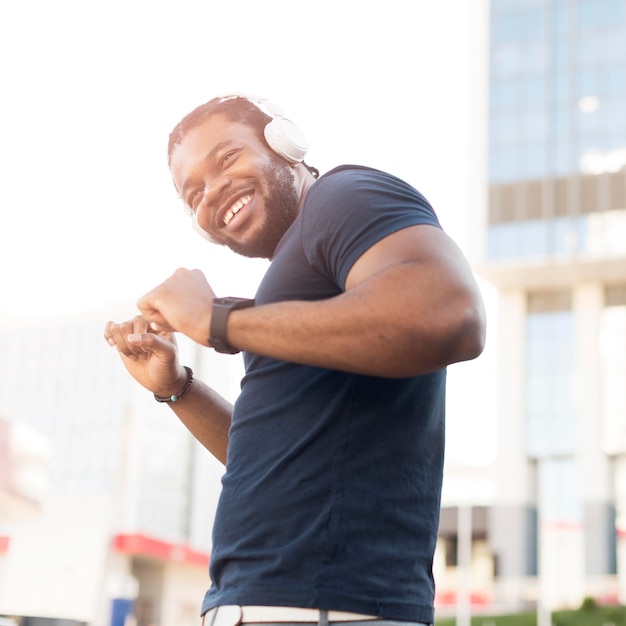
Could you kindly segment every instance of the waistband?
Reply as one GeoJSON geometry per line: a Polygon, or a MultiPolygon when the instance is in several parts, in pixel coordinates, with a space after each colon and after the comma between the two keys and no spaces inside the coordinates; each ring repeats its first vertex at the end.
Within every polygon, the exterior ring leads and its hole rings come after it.
{"type": "Polygon", "coordinates": [[[255,606],[223,605],[207,611],[202,618],[202,626],[238,626],[242,624],[257,624],[284,626],[288,624],[317,624],[324,625],[336,622],[346,622],[353,626],[359,626],[359,623],[364,622],[363,626],[368,626],[368,622],[375,621],[377,626],[431,626],[425,623],[394,620],[388,620],[370,615],[341,611],[291,607],[255,606]]]}

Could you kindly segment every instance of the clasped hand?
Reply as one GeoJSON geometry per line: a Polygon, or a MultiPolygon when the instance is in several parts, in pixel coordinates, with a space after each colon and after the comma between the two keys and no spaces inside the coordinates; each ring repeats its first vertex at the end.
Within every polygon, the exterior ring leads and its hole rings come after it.
{"type": "Polygon", "coordinates": [[[158,286],[140,298],[137,304],[141,315],[120,323],[108,322],[105,327],[104,338],[110,345],[117,348],[128,371],[144,387],[160,395],[167,395],[177,392],[186,379],[185,371],[178,362],[178,352],[174,332],[180,332],[202,345],[207,345],[214,293],[201,270],[178,269],[175,273],[158,286]]]}
{"type": "Polygon", "coordinates": [[[158,331],[181,332],[193,340],[203,345],[207,345],[213,300],[215,295],[201,270],[190,270],[181,268],[161,284],[139,299],[138,306],[141,313],[153,330],[158,331]]]}

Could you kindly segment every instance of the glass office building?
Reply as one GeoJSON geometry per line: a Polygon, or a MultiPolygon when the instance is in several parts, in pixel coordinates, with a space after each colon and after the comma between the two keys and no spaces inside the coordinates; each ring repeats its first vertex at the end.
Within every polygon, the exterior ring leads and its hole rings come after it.
{"type": "Polygon", "coordinates": [[[622,554],[622,534],[626,532],[626,486],[624,476],[626,440],[626,0],[490,0],[489,137],[489,192],[483,274],[497,286],[500,295],[498,495],[491,526],[495,563],[495,601],[542,601],[547,607],[576,606],[584,596],[626,601],[626,562],[622,554]]]}
{"type": "Polygon", "coordinates": [[[488,253],[489,259],[532,258],[581,253],[601,254],[617,242],[614,235],[599,233],[609,225],[595,218],[595,213],[625,208],[626,200],[622,173],[626,162],[626,3],[622,0],[493,0],[491,4],[490,123],[489,177],[491,189],[488,253]]]}

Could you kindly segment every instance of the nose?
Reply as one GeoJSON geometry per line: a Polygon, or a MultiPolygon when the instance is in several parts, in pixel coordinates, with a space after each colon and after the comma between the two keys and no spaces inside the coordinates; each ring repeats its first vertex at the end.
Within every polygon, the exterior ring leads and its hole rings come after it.
{"type": "Polygon", "coordinates": [[[215,194],[212,192],[213,186],[209,184],[209,182],[205,180],[204,186],[202,192],[198,201],[194,202],[191,208],[193,219],[197,222],[200,215],[204,212],[208,205],[210,205],[211,199],[215,194]]]}
{"type": "Polygon", "coordinates": [[[191,199],[187,200],[181,198],[182,202],[182,207],[189,217],[193,217],[196,213],[201,204],[204,202],[204,198],[206,191],[205,187],[201,192],[197,191],[191,199]]]}
{"type": "Polygon", "coordinates": [[[197,201],[193,203],[191,209],[194,214],[199,217],[201,213],[214,204],[218,203],[224,192],[231,182],[230,176],[216,175],[207,175],[204,180],[204,184],[202,188],[202,192],[197,201]]]}
{"type": "Polygon", "coordinates": [[[200,224],[204,221],[210,220],[211,211],[215,209],[219,204],[219,200],[231,182],[228,176],[210,177],[207,176],[204,181],[204,185],[199,200],[192,205],[191,212],[195,221],[200,224]],[[208,211],[208,215],[205,213],[208,211]]]}
{"type": "Polygon", "coordinates": [[[192,206],[188,208],[192,221],[192,229],[209,241],[213,242],[213,239],[206,227],[201,226],[199,219],[205,218],[208,226],[210,223],[210,219],[207,219],[206,212],[212,201],[214,196],[213,190],[214,186],[209,184],[209,180],[205,180],[202,192],[197,202],[194,202],[192,206]]]}

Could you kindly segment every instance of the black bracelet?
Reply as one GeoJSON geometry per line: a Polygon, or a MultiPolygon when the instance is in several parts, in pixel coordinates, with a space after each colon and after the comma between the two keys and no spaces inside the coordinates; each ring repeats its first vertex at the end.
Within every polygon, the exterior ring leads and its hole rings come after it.
{"type": "Polygon", "coordinates": [[[169,396],[164,397],[153,394],[156,401],[164,403],[169,402],[173,403],[178,401],[190,388],[193,380],[193,372],[191,368],[187,366],[183,366],[187,373],[187,380],[184,386],[179,393],[169,396]]]}

